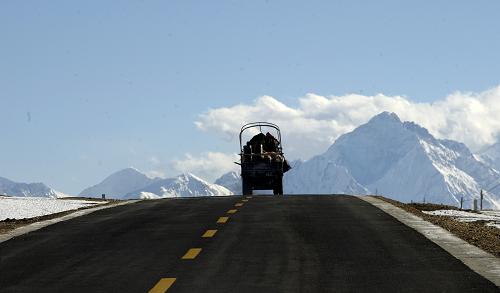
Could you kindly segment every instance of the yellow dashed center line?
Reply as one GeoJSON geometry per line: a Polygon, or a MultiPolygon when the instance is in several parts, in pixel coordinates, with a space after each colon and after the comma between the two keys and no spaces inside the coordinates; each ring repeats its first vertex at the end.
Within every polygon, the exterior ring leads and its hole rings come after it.
{"type": "Polygon", "coordinates": [[[167,291],[172,285],[176,280],[176,278],[162,278],[153,288],[148,291],[150,293],[163,293],[167,291]]]}
{"type": "Polygon", "coordinates": [[[203,249],[199,248],[190,248],[182,258],[183,259],[195,259],[201,251],[203,249]]]}
{"type": "Polygon", "coordinates": [[[217,230],[208,230],[201,236],[204,238],[210,238],[214,236],[216,234],[217,230]]]}
{"type": "MultiPolygon", "coordinates": [[[[153,288],[148,291],[150,293],[163,293],[167,291],[173,284],[176,280],[176,278],[161,278],[153,288]]],[[[203,248],[190,248],[181,259],[195,259],[199,255],[203,248]]],[[[215,230],[208,230],[200,237],[205,238],[211,238],[216,234],[218,230],[214,229],[215,230]]],[[[248,202],[253,196],[246,196],[246,199],[242,199],[242,202],[236,203],[234,207],[242,207],[244,204],[244,202],[248,202]]],[[[219,217],[216,223],[222,224],[226,223],[230,218],[226,216],[224,217],[219,217]]],[[[234,214],[239,210],[235,209],[231,209],[227,211],[227,214],[234,214]]]]}

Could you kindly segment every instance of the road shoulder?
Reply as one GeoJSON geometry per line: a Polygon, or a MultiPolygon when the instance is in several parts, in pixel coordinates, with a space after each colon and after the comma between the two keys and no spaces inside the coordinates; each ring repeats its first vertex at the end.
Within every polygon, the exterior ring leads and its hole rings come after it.
{"type": "Polygon", "coordinates": [[[360,196],[359,198],[375,206],[407,226],[422,234],[427,238],[445,250],[453,256],[461,261],[471,269],[492,282],[500,288],[500,259],[490,254],[475,246],[468,243],[442,228],[424,220],[389,203],[371,196],[360,196]]]}
{"type": "Polygon", "coordinates": [[[0,234],[0,244],[11,239],[22,235],[60,222],[65,221],[101,210],[134,203],[140,200],[130,200],[116,203],[108,204],[91,208],[88,208],[77,210],[69,214],[59,217],[41,221],[22,226],[17,228],[13,230],[7,231],[6,233],[0,234]]]}

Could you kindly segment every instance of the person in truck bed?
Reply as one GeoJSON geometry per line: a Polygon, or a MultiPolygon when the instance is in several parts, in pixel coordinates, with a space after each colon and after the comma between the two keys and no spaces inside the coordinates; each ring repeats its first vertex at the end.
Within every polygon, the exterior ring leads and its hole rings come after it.
{"type": "Polygon", "coordinates": [[[260,133],[254,136],[251,140],[247,142],[247,146],[251,151],[252,154],[256,154],[261,155],[254,158],[257,158],[278,161],[283,161],[284,165],[283,166],[283,173],[291,169],[290,165],[288,163],[281,154],[278,153],[279,145],[279,141],[271,134],[268,131],[266,134],[260,133]]]}

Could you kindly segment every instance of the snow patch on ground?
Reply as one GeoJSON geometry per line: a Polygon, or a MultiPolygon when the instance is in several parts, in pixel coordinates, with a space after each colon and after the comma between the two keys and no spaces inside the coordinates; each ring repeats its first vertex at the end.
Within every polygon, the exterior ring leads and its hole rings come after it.
{"type": "Polygon", "coordinates": [[[496,227],[500,229],[500,211],[482,211],[478,213],[474,213],[470,212],[455,210],[437,210],[435,211],[424,211],[422,212],[430,215],[443,216],[448,216],[453,218],[461,222],[487,221],[487,225],[490,226],[496,227]]]}
{"type": "Polygon", "coordinates": [[[161,197],[156,194],[148,192],[140,192],[139,195],[139,199],[157,199],[161,197]]]}
{"type": "Polygon", "coordinates": [[[71,210],[75,210],[81,208],[106,203],[102,201],[71,200],[39,197],[10,197],[0,196],[0,221],[7,219],[17,219],[30,218],[52,214],[71,210]]]}

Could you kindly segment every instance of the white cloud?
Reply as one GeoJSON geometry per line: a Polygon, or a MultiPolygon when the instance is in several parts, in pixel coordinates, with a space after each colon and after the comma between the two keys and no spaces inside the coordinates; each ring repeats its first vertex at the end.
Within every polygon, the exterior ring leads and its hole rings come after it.
{"type": "Polygon", "coordinates": [[[158,170],[148,170],[150,171],[146,171],[145,173],[148,177],[153,178],[159,177],[160,178],[165,178],[166,176],[165,172],[158,170]]]}
{"type": "Polygon", "coordinates": [[[212,182],[225,173],[236,170],[240,167],[233,162],[240,160],[236,154],[228,154],[217,152],[205,152],[198,156],[194,156],[190,154],[186,154],[184,158],[172,161],[172,168],[179,172],[190,172],[212,182]]]}
{"type": "Polygon", "coordinates": [[[298,107],[291,107],[270,96],[263,96],[259,98],[252,104],[241,104],[229,107],[211,109],[200,115],[195,124],[201,130],[214,133],[236,145],[240,128],[244,123],[256,121],[267,121],[277,123],[283,131],[284,151],[289,154],[289,158],[301,158],[306,159],[325,150],[341,135],[368,121],[371,117],[383,111],[396,112],[402,120],[415,122],[425,127],[433,134],[439,138],[448,138],[464,142],[474,150],[495,142],[500,130],[500,86],[492,89],[478,93],[470,93],[456,92],[438,101],[431,103],[416,103],[403,96],[386,96],[382,94],[371,96],[366,96],[354,94],[326,97],[313,94],[309,94],[299,99],[298,107]]]}

